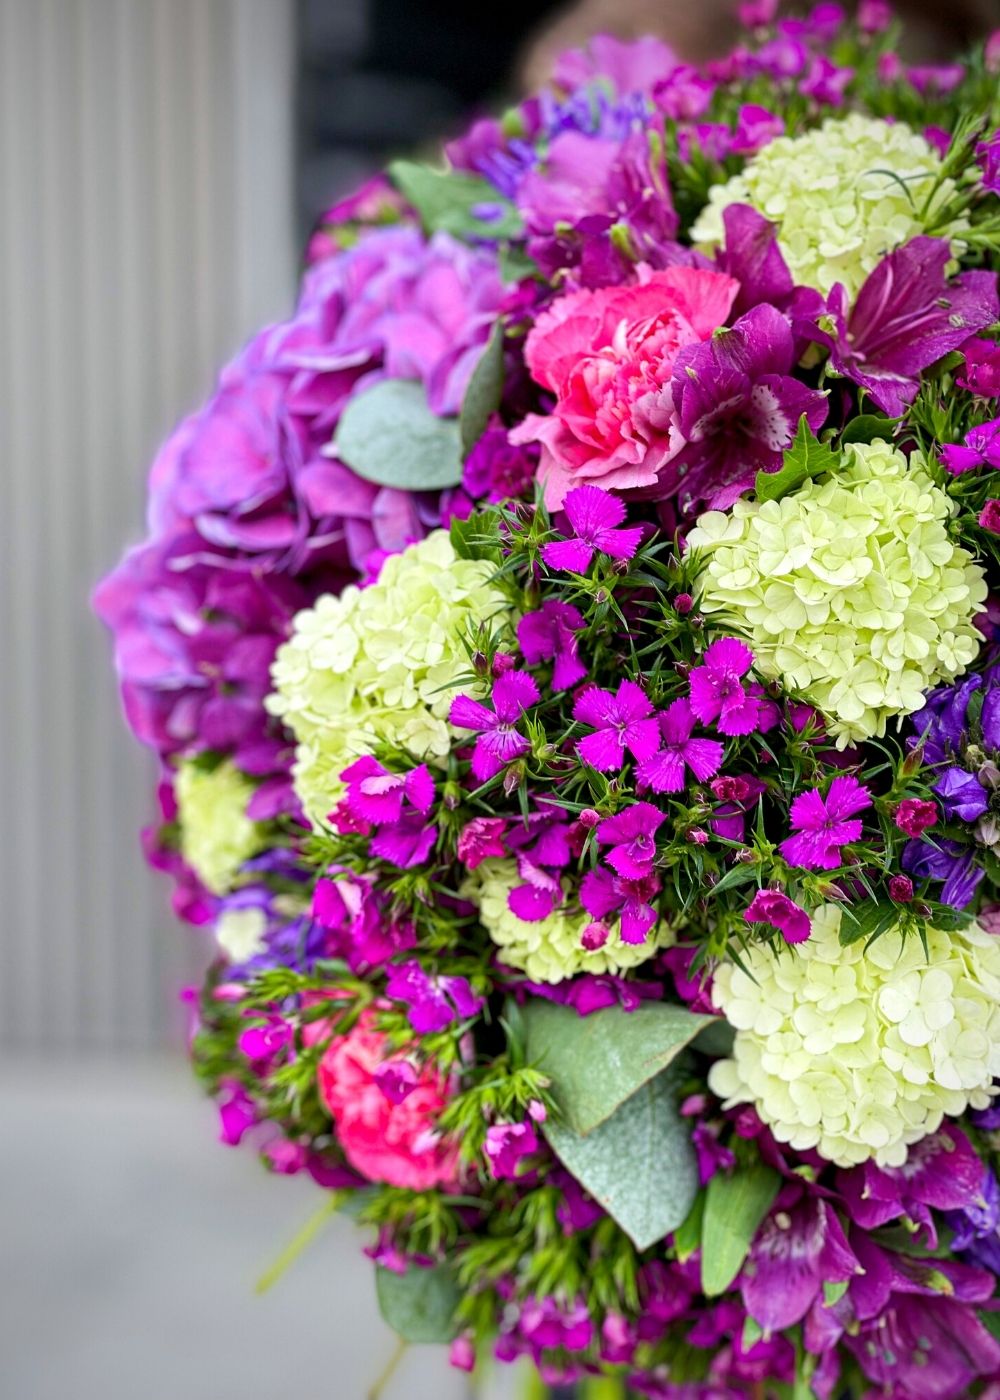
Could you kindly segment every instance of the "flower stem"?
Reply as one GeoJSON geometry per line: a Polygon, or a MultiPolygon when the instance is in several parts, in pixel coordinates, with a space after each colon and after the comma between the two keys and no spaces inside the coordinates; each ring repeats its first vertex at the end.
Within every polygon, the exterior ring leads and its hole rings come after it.
{"type": "Polygon", "coordinates": [[[394,1375],[409,1345],[406,1341],[399,1338],[394,1350],[382,1372],[367,1393],[367,1400],[381,1400],[385,1389],[394,1375]]]}
{"type": "Polygon", "coordinates": [[[333,1191],[318,1210],[312,1215],[256,1283],[255,1290],[258,1295],[263,1295],[276,1283],[312,1242],[329,1219],[335,1214],[342,1202],[341,1193],[333,1191]]]}

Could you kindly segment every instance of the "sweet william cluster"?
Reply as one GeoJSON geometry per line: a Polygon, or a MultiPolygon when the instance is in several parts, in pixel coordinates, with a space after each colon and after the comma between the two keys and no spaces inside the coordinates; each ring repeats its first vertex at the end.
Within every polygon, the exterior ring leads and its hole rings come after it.
{"type": "Polygon", "coordinates": [[[326,1215],[343,1204],[368,1228],[382,1312],[406,1340],[449,1342],[455,1366],[530,1356],[547,1384],[588,1378],[662,1400],[993,1397],[999,1388],[1000,1106],[1000,718],[997,605],[1000,395],[997,44],[940,70],[905,66],[887,6],[868,0],[850,24],[834,4],[787,21],[759,0],[742,6],[750,33],[729,58],[696,70],[655,41],[602,40],[558,60],[552,88],[450,145],[445,170],[400,162],[323,220],[294,315],[257,336],[161,452],[151,475],[150,537],[97,590],[97,609],[113,629],[127,718],[161,762],[163,823],[145,836],[149,859],[174,877],[177,911],[215,937],[219,954],[197,998],[192,1060],[219,1108],[223,1141],[251,1143],[274,1173],[312,1175],[326,1215]]]}

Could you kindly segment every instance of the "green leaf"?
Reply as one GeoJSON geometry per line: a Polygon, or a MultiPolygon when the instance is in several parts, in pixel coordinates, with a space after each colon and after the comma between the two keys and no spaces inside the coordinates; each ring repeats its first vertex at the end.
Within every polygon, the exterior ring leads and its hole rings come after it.
{"type": "Polygon", "coordinates": [[[823,1285],[823,1291],[824,1305],[828,1307],[832,1306],[842,1298],[846,1292],[849,1286],[849,1279],[835,1282],[826,1281],[823,1285]]]}
{"type": "Polygon", "coordinates": [[[458,420],[438,417],[428,407],[423,386],[413,381],[389,378],[352,398],[342,415],[329,451],[363,478],[376,484],[412,491],[438,489],[459,484],[463,475],[458,420]]]}
{"type": "Polygon", "coordinates": [[[672,1068],[650,1080],[623,1103],[613,1115],[585,1137],[550,1119],[543,1128],[552,1148],[565,1166],[618,1224],[639,1250],[646,1249],[680,1226],[688,1215],[699,1189],[697,1159],[690,1137],[690,1122],[680,1117],[676,1102],[678,1076],[672,1068]]]}
{"type": "Polygon", "coordinates": [[[811,431],[806,416],[802,414],[793,443],[785,453],[782,467],[777,473],[757,472],[754,489],[758,501],[776,500],[792,491],[812,477],[834,470],[839,461],[839,454],[827,444],[820,441],[811,431]]]}
{"type": "Polygon", "coordinates": [[[413,1343],[443,1343],[452,1340],[458,1330],[453,1318],[461,1295],[450,1269],[444,1265],[426,1269],[410,1265],[404,1274],[399,1274],[380,1265],[376,1269],[376,1289],[379,1308],[383,1319],[405,1341],[413,1343]]]}
{"type": "Polygon", "coordinates": [[[849,421],[840,436],[840,444],[860,443],[867,444],[877,439],[892,441],[895,429],[902,420],[898,418],[889,418],[880,414],[862,414],[849,421]]]}
{"type": "Polygon", "coordinates": [[[615,1006],[581,1018],[574,1009],[540,1000],[531,1000],[524,1008],[527,1059],[550,1077],[554,1097],[570,1130],[583,1136],[595,1130],[639,1089],[671,1063],[699,1032],[719,1018],[692,1014],[684,1008],[661,1003],[645,1003],[629,1013],[615,1006]]]}
{"type": "Polygon", "coordinates": [[[537,264],[519,244],[506,244],[500,248],[498,263],[501,281],[505,284],[521,281],[529,277],[539,277],[540,271],[537,264]]]}
{"type": "Polygon", "coordinates": [[[459,418],[462,454],[467,457],[484,432],[490,417],[499,408],[504,384],[504,359],[503,352],[504,328],[502,320],[498,319],[494,324],[482,354],[470,378],[461,406],[459,418]]]}
{"type": "Polygon", "coordinates": [[[438,169],[398,159],[389,165],[388,172],[392,181],[417,212],[426,233],[444,231],[459,239],[487,239],[500,241],[518,238],[523,232],[523,223],[515,206],[484,179],[464,172],[438,169]]]}
{"type": "Polygon", "coordinates": [[[700,1248],[705,1201],[705,1193],[700,1191],[689,1213],[680,1226],[674,1231],[673,1244],[679,1262],[683,1263],[700,1248]]]}
{"type": "Polygon", "coordinates": [[[702,1233],[701,1281],[703,1290],[708,1297],[718,1296],[729,1287],[741,1269],[753,1238],[777,1195],[781,1182],[779,1174],[767,1165],[757,1164],[730,1173],[718,1172],[707,1183],[702,1233]]]}

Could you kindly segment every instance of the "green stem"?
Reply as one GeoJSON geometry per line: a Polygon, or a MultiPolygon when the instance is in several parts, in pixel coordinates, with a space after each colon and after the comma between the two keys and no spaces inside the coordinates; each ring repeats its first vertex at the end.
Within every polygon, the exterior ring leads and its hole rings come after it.
{"type": "Polygon", "coordinates": [[[380,1400],[386,1387],[394,1375],[409,1345],[406,1341],[400,1338],[397,1342],[396,1346],[386,1365],[376,1381],[367,1393],[367,1400],[380,1400]]]}
{"type": "Polygon", "coordinates": [[[341,1193],[334,1190],[323,1204],[310,1218],[258,1280],[255,1286],[256,1293],[261,1296],[272,1287],[313,1241],[327,1222],[336,1212],[342,1203],[341,1193]]]}

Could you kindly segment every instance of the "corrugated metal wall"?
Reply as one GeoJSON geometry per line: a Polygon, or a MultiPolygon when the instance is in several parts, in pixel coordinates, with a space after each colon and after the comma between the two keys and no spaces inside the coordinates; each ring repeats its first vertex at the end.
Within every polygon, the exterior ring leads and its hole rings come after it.
{"type": "Polygon", "coordinates": [[[141,528],[144,469],[158,438],[208,391],[216,365],[259,323],[287,308],[293,287],[292,117],[293,0],[0,0],[0,622],[0,1041],[6,1052],[153,1049],[180,1025],[173,1000],[185,970],[196,967],[199,935],[171,923],[165,883],[144,871],[136,833],[152,813],[153,766],[126,735],[118,712],[106,638],[87,610],[89,587],[141,528]]]}

